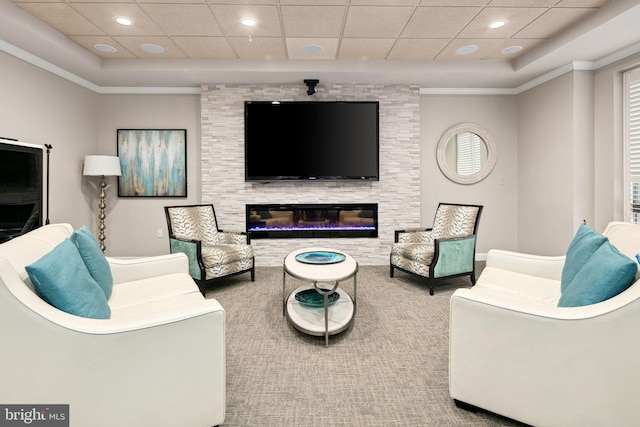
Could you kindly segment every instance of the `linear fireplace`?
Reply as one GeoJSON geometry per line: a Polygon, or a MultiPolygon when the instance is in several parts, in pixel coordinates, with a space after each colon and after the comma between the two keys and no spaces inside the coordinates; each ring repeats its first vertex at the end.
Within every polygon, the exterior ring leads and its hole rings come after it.
{"type": "Polygon", "coordinates": [[[353,204],[252,204],[246,205],[246,231],[250,233],[251,239],[278,238],[349,237],[361,237],[374,238],[378,237],[378,204],[369,204],[355,203],[353,204]]]}

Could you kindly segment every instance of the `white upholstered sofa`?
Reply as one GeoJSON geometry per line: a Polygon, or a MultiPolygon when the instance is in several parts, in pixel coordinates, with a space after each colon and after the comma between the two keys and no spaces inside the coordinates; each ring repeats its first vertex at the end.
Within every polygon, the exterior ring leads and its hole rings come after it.
{"type": "MultiPolygon", "coordinates": [[[[113,278],[113,290],[108,302],[111,318],[97,319],[76,316],[57,309],[40,298],[32,289],[25,267],[39,259],[72,234],[73,228],[67,224],[47,225],[0,245],[0,401],[4,404],[69,404],[71,426],[139,426],[212,426],[222,424],[225,417],[225,312],[216,300],[204,298],[188,273],[187,257],[183,254],[131,259],[107,258],[113,278]]],[[[67,268],[67,262],[60,262],[59,269],[67,268]]]]}
{"type": "MultiPolygon", "coordinates": [[[[473,288],[456,290],[451,299],[450,324],[450,394],[459,406],[469,409],[481,408],[535,426],[631,426],[640,423],[640,284],[638,273],[631,274],[631,286],[617,295],[598,303],[573,307],[558,307],[565,256],[544,257],[491,249],[487,256],[486,266],[473,288]]],[[[640,225],[612,221],[602,233],[620,252],[635,261],[635,256],[640,250],[640,225]]]]}

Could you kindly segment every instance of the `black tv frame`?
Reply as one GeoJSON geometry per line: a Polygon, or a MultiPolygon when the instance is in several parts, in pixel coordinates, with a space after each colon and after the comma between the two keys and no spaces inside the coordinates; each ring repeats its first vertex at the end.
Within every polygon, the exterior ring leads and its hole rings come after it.
{"type": "MultiPolygon", "coordinates": [[[[379,101],[364,101],[245,101],[244,117],[245,137],[244,142],[245,178],[245,182],[297,181],[379,181],[380,177],[380,106],[379,101]],[[250,117],[249,106],[250,104],[267,105],[274,105],[274,109],[278,105],[284,105],[288,107],[294,105],[299,106],[302,108],[309,105],[324,105],[328,106],[333,105],[344,104],[353,105],[358,104],[375,105],[375,148],[368,155],[375,155],[375,172],[364,175],[360,174],[353,174],[345,173],[337,175],[331,174],[305,174],[287,175],[250,173],[249,168],[250,155],[249,151],[251,148],[250,143],[254,146],[256,141],[251,140],[249,120],[254,120],[250,117]]],[[[308,130],[304,129],[299,131],[302,140],[305,138],[308,130]]],[[[263,141],[264,145],[274,143],[266,136],[263,141]]],[[[343,133],[353,132],[355,128],[350,128],[343,133]]],[[[311,159],[308,155],[304,159],[311,159]]],[[[312,131],[307,135],[313,135],[312,131]]]]}

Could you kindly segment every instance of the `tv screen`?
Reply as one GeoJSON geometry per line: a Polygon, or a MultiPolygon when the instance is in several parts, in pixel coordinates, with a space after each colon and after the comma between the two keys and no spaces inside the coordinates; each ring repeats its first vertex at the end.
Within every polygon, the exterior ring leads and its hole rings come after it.
{"type": "Polygon", "coordinates": [[[43,152],[42,147],[5,140],[0,140],[0,243],[4,242],[27,232],[42,225],[43,183],[43,152]]]}
{"type": "Polygon", "coordinates": [[[245,181],[297,180],[379,180],[379,103],[374,101],[352,102],[289,102],[247,101],[245,105],[245,181]]]}

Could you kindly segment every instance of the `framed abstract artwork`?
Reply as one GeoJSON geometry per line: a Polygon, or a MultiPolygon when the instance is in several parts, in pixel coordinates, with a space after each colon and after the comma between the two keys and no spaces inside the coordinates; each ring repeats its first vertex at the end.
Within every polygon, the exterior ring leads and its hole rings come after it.
{"type": "Polygon", "coordinates": [[[158,130],[146,129],[117,129],[117,151],[121,166],[122,174],[118,179],[118,197],[187,197],[186,148],[186,129],[162,129],[158,130]]]}

